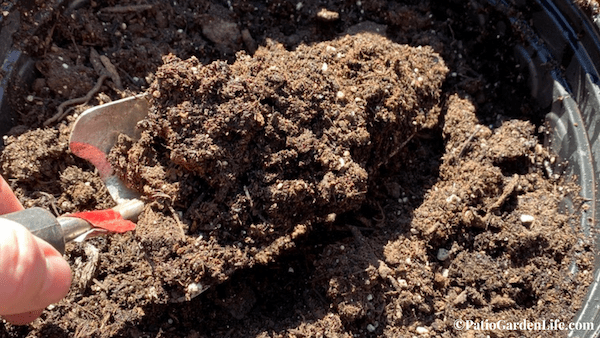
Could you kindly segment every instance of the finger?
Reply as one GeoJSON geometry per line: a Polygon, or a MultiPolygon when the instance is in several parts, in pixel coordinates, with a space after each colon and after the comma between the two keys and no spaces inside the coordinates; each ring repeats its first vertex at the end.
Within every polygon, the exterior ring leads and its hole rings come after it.
{"type": "Polygon", "coordinates": [[[0,314],[4,315],[19,314],[45,308],[48,305],[61,299],[68,291],[71,280],[71,273],[68,264],[54,248],[44,241],[32,235],[22,226],[14,222],[6,220],[0,220],[0,230],[3,234],[0,238],[0,314]]]}
{"type": "Polygon", "coordinates": [[[34,309],[44,308],[50,304],[55,303],[59,301],[66,296],[70,288],[72,278],[70,266],[58,251],[48,243],[37,237],[33,236],[42,252],[45,257],[46,269],[46,278],[39,297],[39,302],[34,305],[34,309]],[[35,307],[37,305],[40,307],[35,307]]]}
{"type": "Polygon", "coordinates": [[[4,214],[24,209],[23,207],[14,194],[12,190],[8,184],[4,179],[4,178],[0,176],[0,214],[4,214]]]}
{"type": "Polygon", "coordinates": [[[34,238],[28,231],[18,224],[14,222],[6,220],[1,220],[0,227],[3,234],[0,238],[0,314],[4,315],[21,313],[37,309],[38,308],[30,308],[28,304],[40,291],[43,285],[45,274],[45,259],[34,238]]]}

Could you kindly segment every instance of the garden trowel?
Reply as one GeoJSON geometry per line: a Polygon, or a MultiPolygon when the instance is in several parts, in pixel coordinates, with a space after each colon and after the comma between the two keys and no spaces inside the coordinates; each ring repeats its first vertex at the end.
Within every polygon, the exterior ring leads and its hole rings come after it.
{"type": "Polygon", "coordinates": [[[118,205],[111,209],[83,212],[56,217],[49,211],[42,208],[32,208],[4,215],[2,217],[15,221],[25,226],[35,235],[45,240],[56,248],[59,252],[64,253],[66,242],[103,232],[123,232],[131,230],[136,226],[129,220],[135,220],[143,208],[143,202],[139,200],[140,194],[128,188],[115,174],[107,158],[108,154],[122,132],[134,139],[139,139],[140,132],[137,128],[137,123],[148,115],[149,104],[143,95],[138,95],[90,108],[80,115],[73,126],[69,142],[69,146],[73,154],[90,162],[96,167],[110,194],[118,205]]]}

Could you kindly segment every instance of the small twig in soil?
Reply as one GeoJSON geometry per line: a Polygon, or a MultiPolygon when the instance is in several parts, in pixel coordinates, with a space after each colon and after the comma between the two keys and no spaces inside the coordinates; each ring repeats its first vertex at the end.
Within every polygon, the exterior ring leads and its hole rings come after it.
{"type": "Polygon", "coordinates": [[[426,236],[428,236],[434,233],[437,229],[440,224],[441,223],[437,222],[431,226],[422,233],[426,236]]]}
{"type": "Polygon", "coordinates": [[[253,201],[249,192],[248,188],[245,186],[243,186],[244,191],[246,196],[249,200],[250,206],[252,209],[253,205],[253,201]]]}
{"type": "Polygon", "coordinates": [[[375,229],[374,228],[362,227],[356,226],[349,224],[345,224],[345,226],[339,226],[331,228],[332,232],[333,231],[347,232],[350,231],[350,227],[352,227],[358,230],[363,231],[375,231],[375,229]]]}
{"type": "Polygon", "coordinates": [[[143,4],[139,5],[118,6],[102,8],[100,11],[104,13],[112,13],[121,14],[125,13],[142,11],[151,9],[155,6],[151,4],[143,4]]]}
{"type": "MultiPolygon", "coordinates": [[[[89,337],[93,336],[97,332],[97,328],[94,328],[90,329],[90,324],[89,322],[85,322],[84,324],[77,326],[74,336],[75,338],[84,337],[89,337]]],[[[97,315],[86,309],[85,307],[78,303],[72,303],[75,304],[79,309],[79,310],[89,315],[93,318],[92,322],[96,322],[100,319],[97,315]]]]}
{"type": "Polygon", "coordinates": [[[455,37],[455,36],[454,32],[451,26],[451,24],[448,24],[447,27],[448,27],[451,34],[453,40],[457,39],[455,37]]]}
{"type": "Polygon", "coordinates": [[[172,197],[169,195],[165,193],[161,192],[157,192],[152,195],[153,200],[154,199],[156,199],[158,197],[162,197],[167,199],[171,202],[172,201],[172,197]]]}
{"type": "MultiPolygon", "coordinates": [[[[85,312],[96,319],[97,320],[99,319],[98,315],[90,311],[83,306],[76,302],[72,303],[74,304],[80,308],[83,312],[85,312]]],[[[106,291],[108,291],[107,289],[106,291]]]]}
{"type": "Polygon", "coordinates": [[[70,37],[77,54],[78,54],[79,57],[81,54],[77,44],[75,40],[74,36],[70,31],[70,37]]]}
{"type": "Polygon", "coordinates": [[[152,274],[156,273],[155,272],[155,264],[150,255],[147,251],[148,250],[144,249],[143,252],[144,257],[150,266],[152,270],[152,274]]]}
{"type": "Polygon", "coordinates": [[[502,194],[488,209],[488,213],[496,210],[502,206],[506,200],[515,190],[518,184],[519,180],[519,176],[518,174],[514,174],[511,180],[508,184],[504,189],[502,194]]]}
{"type": "Polygon", "coordinates": [[[70,110],[64,111],[65,107],[72,105],[76,105],[85,104],[98,92],[102,85],[104,81],[108,76],[106,75],[101,75],[98,79],[95,86],[88,92],[85,96],[68,100],[60,104],[55,115],[45,121],[43,125],[46,127],[55,122],[59,121],[65,117],[70,110]]]}
{"type": "MultiPolygon", "coordinates": [[[[159,192],[157,192],[152,195],[153,200],[159,197],[165,198],[165,203],[164,203],[170,211],[180,230],[181,238],[183,240],[185,240],[185,231],[182,223],[177,212],[173,207],[172,205],[173,201],[172,197],[165,193],[159,192]]],[[[158,203],[160,202],[156,201],[154,202],[158,203]]]]}
{"type": "Polygon", "coordinates": [[[87,104],[100,89],[102,85],[107,78],[111,78],[117,90],[120,91],[123,89],[120,77],[116,68],[106,56],[101,56],[94,48],[90,48],[90,53],[89,60],[99,77],[95,85],[85,96],[68,100],[62,103],[58,106],[56,114],[44,122],[45,127],[64,118],[72,109],[65,110],[66,106],[87,104]]]}
{"type": "Polygon", "coordinates": [[[181,232],[181,239],[184,240],[185,240],[185,233],[182,222],[181,222],[177,213],[175,209],[169,204],[168,203],[167,206],[171,212],[181,232]]]}
{"type": "Polygon", "coordinates": [[[96,328],[89,329],[90,325],[89,322],[85,322],[81,325],[77,326],[74,336],[76,338],[86,337],[90,337],[94,336],[98,329],[96,328]]]}
{"type": "Polygon", "coordinates": [[[122,83],[120,77],[116,68],[111,62],[107,56],[101,55],[100,60],[104,66],[106,71],[108,72],[108,74],[115,85],[121,92],[123,89],[122,83]]]}
{"type": "Polygon", "coordinates": [[[100,55],[94,48],[90,48],[90,55],[89,59],[94,69],[99,76],[106,75],[111,78],[118,92],[123,90],[122,83],[121,79],[116,68],[112,63],[109,58],[104,55],[100,55]]]}
{"type": "Polygon", "coordinates": [[[42,191],[38,191],[37,193],[46,197],[51,204],[52,209],[55,215],[56,216],[60,216],[55,201],[56,203],[56,198],[52,195],[48,193],[42,191]]]}
{"type": "Polygon", "coordinates": [[[384,161],[380,162],[376,165],[376,168],[380,168],[382,166],[386,164],[395,156],[399,153],[399,151],[403,149],[413,138],[417,133],[418,132],[415,132],[407,138],[404,142],[393,150],[384,161]]]}
{"type": "Polygon", "coordinates": [[[99,54],[94,48],[90,48],[90,51],[89,60],[93,67],[95,71],[98,75],[109,75],[107,70],[104,67],[100,58],[99,54]]]}
{"type": "Polygon", "coordinates": [[[383,208],[382,208],[380,203],[378,202],[376,203],[379,209],[381,214],[381,218],[377,218],[373,217],[373,218],[376,222],[378,226],[383,225],[384,222],[385,224],[386,219],[385,212],[383,208]]]}
{"type": "Polygon", "coordinates": [[[481,125],[477,125],[475,129],[472,134],[468,137],[468,139],[464,141],[459,152],[455,157],[455,159],[462,157],[468,148],[471,142],[472,142],[476,135],[480,130],[481,129],[481,125]]]}
{"type": "Polygon", "coordinates": [[[105,292],[109,292],[108,288],[102,283],[95,278],[94,279],[93,277],[92,282],[101,289],[105,291],[105,292]]]}
{"type": "Polygon", "coordinates": [[[45,56],[47,51],[50,46],[51,40],[52,42],[52,37],[56,26],[56,22],[51,28],[47,36],[44,41],[44,56],[45,56]]]}
{"type": "Polygon", "coordinates": [[[131,85],[132,85],[139,89],[140,87],[133,78],[130,74],[128,74],[126,70],[120,67],[118,67],[118,71],[125,75],[125,77],[129,80],[130,84],[131,85]]]}
{"type": "Polygon", "coordinates": [[[101,322],[101,324],[99,328],[99,331],[103,331],[105,327],[112,315],[110,312],[109,312],[105,314],[101,322]]]}

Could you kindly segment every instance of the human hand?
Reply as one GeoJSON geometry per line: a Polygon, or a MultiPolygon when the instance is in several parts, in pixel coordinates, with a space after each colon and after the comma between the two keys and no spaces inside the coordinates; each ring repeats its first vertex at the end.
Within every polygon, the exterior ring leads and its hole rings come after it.
{"type": "MultiPolygon", "coordinates": [[[[67,294],[71,283],[71,272],[68,263],[64,260],[59,252],[46,242],[34,236],[23,226],[15,222],[0,218],[0,315],[9,322],[16,325],[24,325],[36,319],[48,305],[57,302],[67,294]]],[[[0,214],[23,209],[6,182],[0,176],[0,214]]]]}

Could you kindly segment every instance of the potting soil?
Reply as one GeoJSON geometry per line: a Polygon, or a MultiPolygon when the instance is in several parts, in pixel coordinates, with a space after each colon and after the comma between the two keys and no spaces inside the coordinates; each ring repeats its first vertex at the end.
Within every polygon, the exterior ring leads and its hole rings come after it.
{"type": "Polygon", "coordinates": [[[75,272],[72,290],[64,300],[52,306],[29,327],[0,326],[0,336],[135,337],[322,337],[404,336],[479,337],[558,336],[560,331],[456,330],[455,320],[521,321],[572,320],[592,279],[593,262],[592,243],[578,232],[577,187],[553,168],[563,164],[540,143],[546,129],[541,121],[544,111],[532,105],[519,67],[510,56],[514,39],[507,21],[481,28],[471,14],[482,8],[473,2],[404,4],[386,1],[322,3],[186,1],[154,4],[91,2],[78,8],[59,9],[52,4],[16,10],[21,26],[16,38],[38,61],[39,73],[31,88],[14,88],[14,105],[22,123],[11,131],[1,156],[3,174],[26,207],[43,206],[59,214],[114,206],[93,167],[68,152],[68,133],[76,115],[87,107],[144,91],[152,104],[148,118],[139,123],[143,136],[137,141],[122,135],[110,158],[116,171],[130,186],[141,192],[146,205],[135,232],[92,239],[81,244],[69,244],[66,256],[75,272]],[[86,96],[100,77],[92,63],[92,47],[112,62],[122,80],[122,88],[108,76],[88,103],[77,107],[57,122],[44,124],[65,100],[86,96]],[[561,203],[568,195],[574,199],[575,213],[567,213],[561,203]]]}

